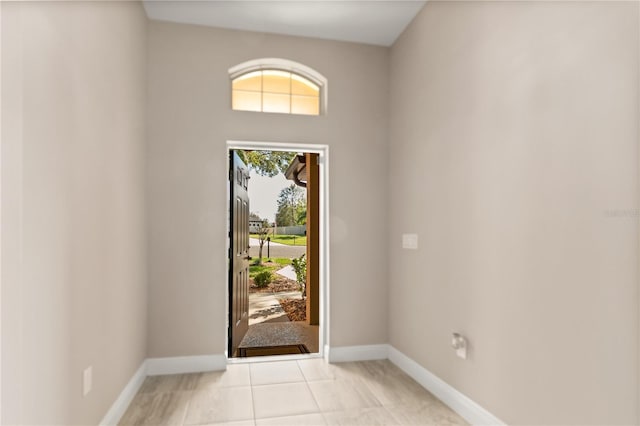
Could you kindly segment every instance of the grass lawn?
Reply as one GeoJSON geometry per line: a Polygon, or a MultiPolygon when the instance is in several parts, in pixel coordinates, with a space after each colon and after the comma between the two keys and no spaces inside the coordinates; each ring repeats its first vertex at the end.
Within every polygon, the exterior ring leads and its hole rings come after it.
{"type": "Polygon", "coordinates": [[[250,265],[249,270],[250,278],[253,278],[259,273],[266,270],[269,270],[273,273],[278,270],[287,265],[291,264],[291,259],[287,258],[274,258],[268,259],[265,257],[263,257],[263,265],[261,266],[257,265],[257,257],[250,265]],[[270,262],[267,261],[270,260],[270,262]]]}
{"type": "MultiPolygon", "coordinates": [[[[307,240],[306,236],[290,235],[271,235],[270,237],[272,242],[288,245],[297,246],[306,246],[307,240]]],[[[252,234],[251,237],[254,238],[259,239],[258,235],[252,234]]],[[[265,245],[266,247],[266,242],[265,245]]]]}

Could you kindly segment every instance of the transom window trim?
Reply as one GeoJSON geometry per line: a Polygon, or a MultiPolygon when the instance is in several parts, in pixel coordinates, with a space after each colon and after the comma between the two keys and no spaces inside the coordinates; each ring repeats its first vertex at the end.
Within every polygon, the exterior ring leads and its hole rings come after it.
{"type": "Polygon", "coordinates": [[[266,69],[262,70],[252,71],[241,75],[232,79],[235,82],[244,80],[254,78],[262,73],[262,75],[289,78],[303,85],[307,86],[314,91],[319,91],[320,87],[311,80],[293,72],[275,69],[266,69]]]}
{"type": "Polygon", "coordinates": [[[316,85],[319,95],[319,114],[323,115],[327,113],[328,98],[327,94],[328,90],[328,81],[324,76],[315,70],[303,64],[289,60],[280,58],[263,58],[245,62],[232,67],[228,71],[231,82],[239,78],[249,78],[257,75],[252,73],[262,71],[272,73],[282,72],[291,73],[291,79],[297,82],[302,83],[313,89],[312,85],[316,85]]]}

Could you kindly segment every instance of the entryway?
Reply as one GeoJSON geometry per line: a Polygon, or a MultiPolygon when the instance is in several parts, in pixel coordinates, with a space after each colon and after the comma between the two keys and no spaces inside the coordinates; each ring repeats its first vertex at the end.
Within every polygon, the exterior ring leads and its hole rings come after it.
{"type": "Polygon", "coordinates": [[[294,355],[303,356],[322,356],[327,331],[326,296],[328,275],[326,271],[327,259],[326,231],[327,227],[327,184],[326,168],[328,147],[315,145],[245,142],[228,142],[229,164],[229,236],[228,241],[229,263],[228,312],[229,316],[228,337],[228,359],[237,361],[243,359],[252,360],[294,355]],[[280,167],[286,178],[292,182],[284,191],[304,193],[306,211],[287,213],[298,217],[299,223],[283,223],[279,204],[277,221],[271,222],[255,213],[250,201],[249,190],[251,184],[250,167],[256,167],[255,155],[275,153],[280,162],[280,167]],[[268,277],[268,286],[257,282],[268,277]],[[299,240],[293,246],[287,239],[299,240]],[[276,278],[275,286],[271,284],[272,276],[276,278]]]}

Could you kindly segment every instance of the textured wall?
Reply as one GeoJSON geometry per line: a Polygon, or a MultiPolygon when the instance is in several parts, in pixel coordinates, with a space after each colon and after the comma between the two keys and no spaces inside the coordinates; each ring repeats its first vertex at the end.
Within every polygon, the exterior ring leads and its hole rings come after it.
{"type": "Polygon", "coordinates": [[[390,192],[391,196],[390,235],[389,335],[391,344],[510,424],[628,424],[637,423],[638,335],[638,144],[639,6],[637,2],[429,2],[391,50],[390,192]],[[448,342],[453,331],[464,333],[472,344],[469,360],[456,359],[448,342]],[[406,252],[399,247],[402,232],[419,232],[420,249],[406,252]]]}
{"type": "Polygon", "coordinates": [[[271,141],[326,144],[330,145],[331,295],[331,344],[339,346],[387,342],[386,259],[387,187],[388,48],[157,22],[149,24],[148,130],[149,316],[149,356],[156,357],[221,353],[225,350],[226,328],[226,237],[227,199],[226,190],[227,140],[271,141]],[[328,114],[317,117],[231,111],[228,69],[245,61],[266,57],[284,58],[307,65],[324,75],[329,80],[328,114]]]}
{"type": "Polygon", "coordinates": [[[62,3],[12,2],[2,4],[2,76],[3,90],[2,169],[2,424],[97,424],[146,356],[146,291],[144,185],[146,19],[140,3],[74,2],[62,3]],[[93,391],[82,397],[82,370],[93,365],[93,391]]]}

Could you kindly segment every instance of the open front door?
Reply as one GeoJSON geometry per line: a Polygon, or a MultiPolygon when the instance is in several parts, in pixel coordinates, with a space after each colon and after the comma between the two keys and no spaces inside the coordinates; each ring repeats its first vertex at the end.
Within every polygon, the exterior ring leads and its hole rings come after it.
{"type": "Polygon", "coordinates": [[[249,309],[249,263],[250,259],[249,252],[249,200],[248,196],[249,170],[235,151],[230,151],[230,189],[231,193],[230,214],[231,223],[229,259],[230,263],[229,272],[229,353],[230,358],[235,356],[238,347],[248,329],[249,309]]]}

